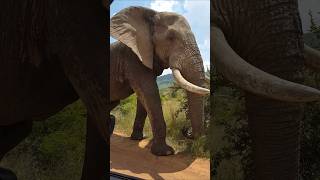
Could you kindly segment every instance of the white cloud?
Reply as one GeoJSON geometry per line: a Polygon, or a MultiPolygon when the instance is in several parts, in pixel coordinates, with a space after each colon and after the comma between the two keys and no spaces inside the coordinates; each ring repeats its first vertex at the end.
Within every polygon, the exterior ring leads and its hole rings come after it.
{"type": "Polygon", "coordinates": [[[210,49],[210,40],[211,39],[207,38],[202,42],[204,43],[201,43],[197,46],[199,46],[199,49],[206,50],[210,49]]]}
{"type": "Polygon", "coordinates": [[[171,74],[172,73],[171,69],[165,69],[161,75],[171,74]]]}
{"type": "Polygon", "coordinates": [[[178,1],[176,0],[165,0],[167,1],[159,0],[155,0],[151,2],[150,7],[152,9],[153,9],[157,11],[167,11],[172,12],[173,10],[173,6],[178,4],[178,1]]]}
{"type": "Polygon", "coordinates": [[[192,0],[185,0],[183,6],[185,11],[187,11],[183,14],[187,19],[188,21],[193,23],[194,24],[210,24],[210,1],[208,0],[196,0],[198,1],[192,0]]]}

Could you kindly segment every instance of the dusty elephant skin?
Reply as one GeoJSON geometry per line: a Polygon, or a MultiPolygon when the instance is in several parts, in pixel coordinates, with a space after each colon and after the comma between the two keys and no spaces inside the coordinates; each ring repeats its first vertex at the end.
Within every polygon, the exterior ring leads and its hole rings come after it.
{"type": "Polygon", "coordinates": [[[4,9],[0,13],[0,82],[1,86],[0,91],[0,159],[13,148],[31,132],[33,120],[44,120],[78,99],[80,97],[86,106],[88,114],[87,127],[87,136],[85,160],[83,167],[82,179],[104,179],[107,171],[107,144],[109,140],[107,116],[106,83],[107,72],[106,65],[107,54],[105,44],[105,9],[101,0],[44,1],[40,0],[13,1],[5,0],[0,2],[0,7],[4,9]]]}
{"type": "Polygon", "coordinates": [[[209,90],[201,87],[205,82],[204,69],[202,59],[193,34],[189,25],[184,17],[175,13],[163,12],[157,12],[153,10],[141,7],[129,7],[121,11],[112,17],[110,24],[110,32],[111,36],[120,41],[111,44],[110,51],[111,55],[110,70],[110,93],[111,101],[109,106],[115,106],[118,101],[127,97],[135,92],[138,97],[138,107],[137,118],[134,127],[134,131],[132,135],[132,139],[141,139],[143,126],[146,115],[148,115],[151,122],[153,137],[153,142],[151,148],[151,152],[157,155],[169,155],[174,153],[173,149],[166,144],[166,125],[164,120],[158,88],[156,82],[156,76],[161,74],[164,68],[170,67],[173,71],[175,79],[179,85],[188,91],[188,105],[191,110],[188,115],[191,120],[194,134],[197,137],[201,132],[203,117],[203,96],[208,94],[209,90]]]}
{"type": "Polygon", "coordinates": [[[260,1],[248,0],[217,0],[212,3],[213,20],[211,29],[213,46],[211,50],[214,57],[213,61],[217,71],[246,91],[246,107],[248,115],[250,134],[253,140],[254,162],[254,179],[264,180],[277,179],[299,179],[300,133],[300,124],[303,114],[304,102],[320,100],[320,92],[316,89],[299,84],[303,81],[300,73],[304,65],[316,65],[320,60],[320,53],[304,45],[302,38],[302,29],[299,16],[297,0],[264,0],[260,1]]]}

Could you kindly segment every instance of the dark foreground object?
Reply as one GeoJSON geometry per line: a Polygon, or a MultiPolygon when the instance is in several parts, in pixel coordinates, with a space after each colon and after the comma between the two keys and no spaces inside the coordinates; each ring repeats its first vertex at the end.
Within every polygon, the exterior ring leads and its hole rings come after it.
{"type": "Polygon", "coordinates": [[[142,179],[134,177],[121,174],[120,173],[110,172],[110,180],[142,180],[142,179]]]}
{"type": "Polygon", "coordinates": [[[5,169],[0,167],[0,180],[17,180],[17,178],[15,174],[11,171],[7,169],[5,169]]]}
{"type": "Polygon", "coordinates": [[[115,116],[111,115],[110,116],[110,130],[109,128],[110,132],[110,137],[112,135],[114,130],[115,124],[115,116]]]}

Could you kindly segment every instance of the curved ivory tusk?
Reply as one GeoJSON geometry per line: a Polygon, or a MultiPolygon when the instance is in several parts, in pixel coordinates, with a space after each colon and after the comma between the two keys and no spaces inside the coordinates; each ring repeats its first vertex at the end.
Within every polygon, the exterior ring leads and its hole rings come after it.
{"type": "Polygon", "coordinates": [[[178,69],[173,69],[172,68],[173,76],[175,80],[178,84],[179,86],[188,91],[191,92],[202,95],[206,95],[210,93],[210,90],[195,85],[189,82],[185,79],[183,77],[178,69]]]}
{"type": "Polygon", "coordinates": [[[214,42],[213,48],[214,62],[216,66],[218,71],[221,73],[228,79],[234,83],[238,86],[250,92],[270,98],[283,101],[294,102],[307,102],[311,101],[320,100],[320,91],[316,89],[306,86],[288,81],[267,73],[251,65],[241,58],[230,46],[227,42],[222,31],[218,27],[213,26],[213,38],[212,42],[214,42]]]}
{"type": "Polygon", "coordinates": [[[320,51],[319,51],[308,46],[309,45],[304,44],[304,51],[305,61],[306,65],[312,68],[314,68],[318,70],[320,70],[320,51]]]}

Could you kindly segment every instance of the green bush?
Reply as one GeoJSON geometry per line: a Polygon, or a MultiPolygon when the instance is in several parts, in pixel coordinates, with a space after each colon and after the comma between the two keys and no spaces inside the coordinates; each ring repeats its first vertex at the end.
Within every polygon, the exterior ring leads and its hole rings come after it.
{"type": "MultiPolygon", "coordinates": [[[[183,136],[181,131],[182,129],[191,125],[190,121],[186,119],[187,104],[185,91],[176,85],[170,88],[160,89],[160,96],[162,103],[163,113],[167,126],[167,141],[169,145],[173,146],[176,151],[181,152],[185,152],[193,155],[199,157],[209,157],[209,152],[206,146],[206,137],[205,135],[196,140],[191,140],[187,139],[183,136]]],[[[119,106],[114,109],[111,113],[115,115],[116,119],[115,132],[123,133],[129,136],[131,134],[136,112],[136,95],[133,95],[122,101],[119,106]]],[[[146,124],[144,130],[144,135],[148,137],[148,138],[152,138],[152,133],[149,120],[147,117],[146,124]]],[[[208,113],[209,111],[209,98],[206,98],[207,105],[206,107],[208,113]]],[[[206,118],[210,117],[207,113],[206,118]]]]}
{"type": "Polygon", "coordinates": [[[86,110],[82,103],[79,101],[62,110],[62,111],[44,121],[36,122],[34,123],[33,130],[29,137],[28,137],[13,150],[9,153],[6,156],[1,163],[1,165],[11,168],[16,172],[19,179],[24,180],[34,179],[49,180],[62,180],[66,177],[71,180],[75,179],[80,179],[84,157],[85,139],[86,130],[85,126],[86,118],[86,110]]]}

